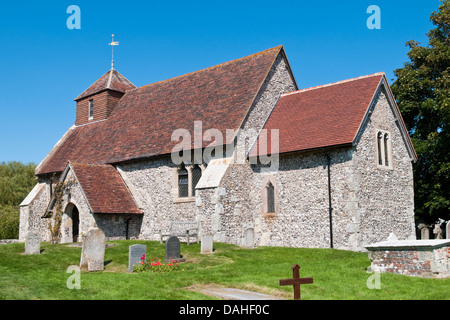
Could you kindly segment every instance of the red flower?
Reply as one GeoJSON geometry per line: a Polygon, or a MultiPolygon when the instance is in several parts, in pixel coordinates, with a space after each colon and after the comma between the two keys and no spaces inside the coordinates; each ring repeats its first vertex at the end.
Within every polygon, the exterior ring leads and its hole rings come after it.
{"type": "Polygon", "coordinates": [[[143,260],[145,260],[145,254],[143,254],[140,259],[143,260]]]}

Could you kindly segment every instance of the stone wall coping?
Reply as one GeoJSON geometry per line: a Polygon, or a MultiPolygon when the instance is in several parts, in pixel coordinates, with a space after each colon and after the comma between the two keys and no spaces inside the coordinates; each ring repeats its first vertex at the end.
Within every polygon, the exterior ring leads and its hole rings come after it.
{"type": "Polygon", "coordinates": [[[365,246],[366,250],[373,251],[387,249],[401,249],[403,250],[408,249],[412,250],[419,249],[434,249],[446,246],[450,246],[450,239],[431,239],[429,240],[406,240],[384,241],[375,243],[365,246]]]}
{"type": "Polygon", "coordinates": [[[21,203],[19,206],[21,207],[24,206],[29,206],[31,203],[45,186],[47,184],[43,182],[42,183],[38,183],[34,186],[32,190],[21,203]]]}

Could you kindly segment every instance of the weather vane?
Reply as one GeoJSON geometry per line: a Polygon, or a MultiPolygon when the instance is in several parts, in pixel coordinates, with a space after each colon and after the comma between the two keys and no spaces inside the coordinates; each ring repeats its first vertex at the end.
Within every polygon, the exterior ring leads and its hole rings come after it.
{"type": "Polygon", "coordinates": [[[112,34],[112,42],[108,44],[111,45],[112,51],[111,70],[112,69],[114,69],[114,46],[119,45],[119,41],[114,41],[114,34],[112,34]]]}

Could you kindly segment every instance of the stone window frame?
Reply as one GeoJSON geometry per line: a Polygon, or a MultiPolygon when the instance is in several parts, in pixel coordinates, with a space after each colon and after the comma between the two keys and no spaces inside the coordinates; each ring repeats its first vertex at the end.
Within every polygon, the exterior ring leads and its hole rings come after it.
{"type": "MultiPolygon", "coordinates": [[[[192,170],[196,164],[189,164],[183,163],[178,166],[173,168],[173,177],[172,182],[173,186],[172,190],[173,190],[174,203],[178,203],[193,202],[195,201],[195,188],[193,188],[193,181],[192,170]],[[184,166],[188,173],[188,197],[179,197],[179,191],[178,178],[180,170],[184,166]]],[[[201,171],[203,176],[205,168],[205,164],[197,164],[201,171]]]]}
{"type": "Polygon", "coordinates": [[[376,153],[376,160],[377,168],[382,169],[393,170],[392,151],[392,136],[389,131],[380,129],[376,129],[375,139],[376,153]],[[381,164],[379,163],[381,159],[381,164]]]}
{"type": "Polygon", "coordinates": [[[261,189],[261,193],[262,205],[261,204],[262,216],[265,218],[273,218],[277,215],[279,211],[278,200],[278,185],[274,176],[272,175],[268,175],[263,178],[261,189]],[[274,212],[269,212],[268,193],[268,189],[270,183],[273,187],[274,207],[274,212]]]}

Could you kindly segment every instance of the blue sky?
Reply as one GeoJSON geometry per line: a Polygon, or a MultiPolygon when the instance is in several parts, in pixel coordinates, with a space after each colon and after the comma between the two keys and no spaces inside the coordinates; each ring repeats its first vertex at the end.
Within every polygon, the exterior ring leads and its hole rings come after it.
{"type": "Polygon", "coordinates": [[[242,57],[283,44],[299,87],[304,88],[382,71],[386,73],[389,81],[394,78],[393,71],[408,61],[405,41],[414,40],[427,45],[426,33],[433,27],[428,17],[439,7],[439,0],[413,0],[281,1],[152,1],[103,1],[2,1],[0,11],[0,161],[17,161],[39,163],[74,122],[76,105],[73,99],[93,83],[110,68],[111,48],[109,44],[112,32],[120,43],[115,49],[115,68],[138,87],[242,57]],[[365,12],[370,5],[377,5],[381,10],[381,29],[367,29],[366,22],[371,15],[365,12]],[[81,29],[68,29],[66,23],[70,15],[66,12],[69,5],[77,5],[81,11],[81,29]]]}

